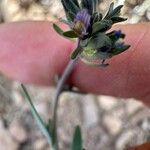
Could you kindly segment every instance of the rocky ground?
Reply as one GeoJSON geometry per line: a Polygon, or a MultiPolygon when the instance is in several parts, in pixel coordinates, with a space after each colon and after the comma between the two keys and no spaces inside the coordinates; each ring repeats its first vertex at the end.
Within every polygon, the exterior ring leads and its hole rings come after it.
{"type": "MultiPolygon", "coordinates": [[[[150,110],[141,103],[133,99],[128,99],[128,100],[105,96],[98,96],[89,94],[87,95],[65,93],[61,96],[59,112],[59,130],[58,128],[61,150],[68,150],[70,145],[71,137],[73,133],[73,129],[77,124],[81,125],[84,135],[84,144],[87,150],[122,150],[129,146],[143,143],[150,140],[150,110]]],[[[20,83],[11,81],[0,74],[0,146],[0,150],[48,150],[48,145],[45,139],[39,130],[30,112],[29,107],[26,103],[20,88],[20,83]]],[[[56,20],[56,18],[64,15],[61,5],[59,0],[0,0],[0,23],[24,20],[47,20],[51,21],[56,20]]],[[[123,4],[125,1],[125,6],[122,11],[122,15],[129,17],[128,22],[130,23],[134,23],[146,21],[150,21],[150,0],[116,0],[116,5],[123,4]]],[[[55,92],[55,88],[48,88],[28,86],[29,90],[32,95],[36,108],[45,120],[47,120],[52,116],[53,100],[52,100],[55,92]]],[[[110,2],[109,0],[101,0],[100,6],[100,10],[104,13],[110,2]]]]}

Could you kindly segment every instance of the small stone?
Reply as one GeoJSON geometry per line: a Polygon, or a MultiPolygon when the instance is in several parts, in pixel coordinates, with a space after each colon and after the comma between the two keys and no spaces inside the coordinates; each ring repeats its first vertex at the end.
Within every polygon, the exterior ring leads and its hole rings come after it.
{"type": "Polygon", "coordinates": [[[143,108],[144,107],[142,103],[137,101],[133,99],[128,99],[126,105],[126,109],[128,114],[131,115],[139,109],[143,108]]]}
{"type": "Polygon", "coordinates": [[[98,122],[99,118],[97,108],[94,102],[94,98],[92,95],[88,95],[83,98],[87,100],[84,102],[83,108],[83,112],[84,120],[86,127],[89,127],[94,125],[98,122]]]}
{"type": "Polygon", "coordinates": [[[33,145],[34,149],[35,150],[46,150],[46,147],[48,147],[47,141],[44,139],[39,139],[34,142],[34,147],[33,145]]]}
{"type": "Polygon", "coordinates": [[[2,120],[0,120],[0,125],[1,123],[0,128],[0,150],[18,150],[19,146],[17,140],[16,142],[6,128],[4,128],[4,126],[2,124],[2,120]]]}
{"type": "Polygon", "coordinates": [[[35,104],[35,107],[37,111],[42,117],[43,119],[48,121],[50,117],[50,111],[48,102],[44,101],[42,102],[37,103],[39,104],[35,104]]]}
{"type": "Polygon", "coordinates": [[[55,0],[55,2],[54,0],[50,9],[50,14],[59,16],[60,17],[64,17],[65,15],[63,8],[60,2],[55,0]]]}
{"type": "Polygon", "coordinates": [[[102,13],[105,13],[107,9],[110,4],[110,2],[108,1],[104,1],[100,3],[99,8],[102,13]]]}
{"type": "Polygon", "coordinates": [[[21,143],[25,142],[27,140],[28,136],[26,131],[24,127],[22,126],[21,125],[19,122],[15,121],[11,123],[9,129],[10,133],[15,140],[21,143]]]}
{"type": "Polygon", "coordinates": [[[100,96],[98,97],[99,103],[101,108],[107,111],[112,109],[113,108],[117,105],[117,99],[113,97],[107,96],[100,96]]]}
{"type": "Polygon", "coordinates": [[[131,5],[136,5],[137,4],[137,0],[126,0],[127,3],[131,5]]]}
{"type": "Polygon", "coordinates": [[[22,14],[20,11],[19,5],[17,1],[11,0],[13,1],[5,1],[7,0],[1,2],[2,13],[5,21],[8,22],[12,21],[16,21],[16,19],[19,19],[21,14],[22,14]]]}
{"type": "Polygon", "coordinates": [[[104,115],[103,122],[105,126],[109,132],[110,134],[115,135],[116,135],[121,131],[122,127],[122,123],[120,119],[113,116],[109,114],[105,116],[104,115]]]}
{"type": "Polygon", "coordinates": [[[52,2],[51,0],[40,0],[40,3],[45,6],[50,6],[52,2]]]}
{"type": "Polygon", "coordinates": [[[28,19],[35,20],[44,20],[45,16],[44,15],[44,10],[41,5],[35,4],[33,5],[31,5],[27,12],[27,14],[26,14],[28,19]]]}
{"type": "Polygon", "coordinates": [[[115,150],[123,150],[128,148],[132,146],[139,145],[145,142],[145,136],[142,130],[139,128],[134,127],[134,128],[126,130],[119,136],[117,142],[116,141],[116,146],[115,150]]]}

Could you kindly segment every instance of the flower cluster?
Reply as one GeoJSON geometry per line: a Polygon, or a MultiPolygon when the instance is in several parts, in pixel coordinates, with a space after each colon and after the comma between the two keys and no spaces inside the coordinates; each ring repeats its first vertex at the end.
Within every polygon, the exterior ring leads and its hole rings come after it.
{"type": "Polygon", "coordinates": [[[124,21],[127,19],[125,18],[119,17],[121,9],[124,5],[117,6],[119,7],[114,8],[114,3],[111,3],[108,11],[105,16],[101,16],[103,15],[98,11],[97,5],[98,7],[98,0],[81,0],[81,3],[78,2],[78,0],[61,0],[63,6],[65,11],[67,20],[60,19],[69,26],[71,30],[65,32],[61,29],[55,24],[53,26],[56,31],[57,32],[61,35],[68,38],[78,38],[80,42],[79,44],[80,46],[72,52],[71,58],[74,59],[80,54],[81,58],[85,63],[96,66],[105,66],[109,65],[104,63],[106,59],[108,59],[125,51],[131,46],[129,45],[124,44],[123,39],[125,38],[125,34],[120,31],[121,30],[116,30],[109,32],[109,30],[112,26],[113,24],[124,21]]]}

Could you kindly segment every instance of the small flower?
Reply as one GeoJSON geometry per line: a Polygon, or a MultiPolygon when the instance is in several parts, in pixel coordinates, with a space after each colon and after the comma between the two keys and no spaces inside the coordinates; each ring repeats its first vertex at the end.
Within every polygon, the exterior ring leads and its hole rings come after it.
{"type": "Polygon", "coordinates": [[[79,11],[75,17],[74,22],[73,31],[74,29],[76,33],[77,32],[80,36],[83,35],[87,35],[88,33],[87,32],[88,28],[90,25],[90,21],[91,17],[86,9],[82,9],[84,10],[79,11]]]}
{"type": "Polygon", "coordinates": [[[121,30],[117,30],[119,31],[115,31],[114,33],[117,38],[121,38],[122,34],[121,30]]]}
{"type": "Polygon", "coordinates": [[[77,55],[80,55],[82,59],[85,62],[89,64],[101,66],[106,66],[108,65],[104,64],[105,60],[108,59],[125,51],[131,46],[124,44],[123,39],[125,38],[125,34],[120,31],[122,30],[116,30],[109,32],[109,30],[112,26],[113,24],[124,21],[127,19],[125,18],[119,17],[120,12],[123,5],[117,6],[119,7],[114,8],[114,3],[111,3],[111,4],[107,13],[104,17],[103,17],[101,13],[97,11],[97,6],[98,0],[81,0],[81,3],[79,4],[78,0],[61,0],[63,6],[65,11],[67,20],[63,21],[65,23],[69,26],[71,30],[65,32],[58,27],[58,26],[54,24],[54,29],[61,35],[68,38],[78,38],[80,42],[80,49],[78,48],[73,51],[71,58],[73,59],[77,57],[77,55]]]}

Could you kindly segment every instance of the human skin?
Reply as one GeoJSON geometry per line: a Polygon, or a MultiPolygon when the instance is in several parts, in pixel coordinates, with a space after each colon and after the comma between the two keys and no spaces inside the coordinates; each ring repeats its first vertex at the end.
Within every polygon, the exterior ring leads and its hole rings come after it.
{"type": "MultiPolygon", "coordinates": [[[[25,83],[39,85],[54,85],[55,74],[61,75],[65,67],[69,61],[71,52],[75,47],[75,43],[61,37],[54,31],[52,27],[52,23],[46,22],[35,22],[28,21],[22,22],[0,24],[0,72],[12,79],[25,83]]],[[[145,104],[150,105],[150,46],[150,23],[138,23],[140,24],[129,25],[118,25],[113,28],[120,29],[126,34],[125,43],[132,45],[127,51],[119,55],[114,57],[107,61],[110,65],[105,68],[97,68],[89,66],[85,64],[79,60],[72,73],[69,78],[68,83],[69,83],[77,87],[82,91],[98,94],[110,95],[119,97],[128,98],[132,97],[140,100],[144,102],[145,104]]]]}

